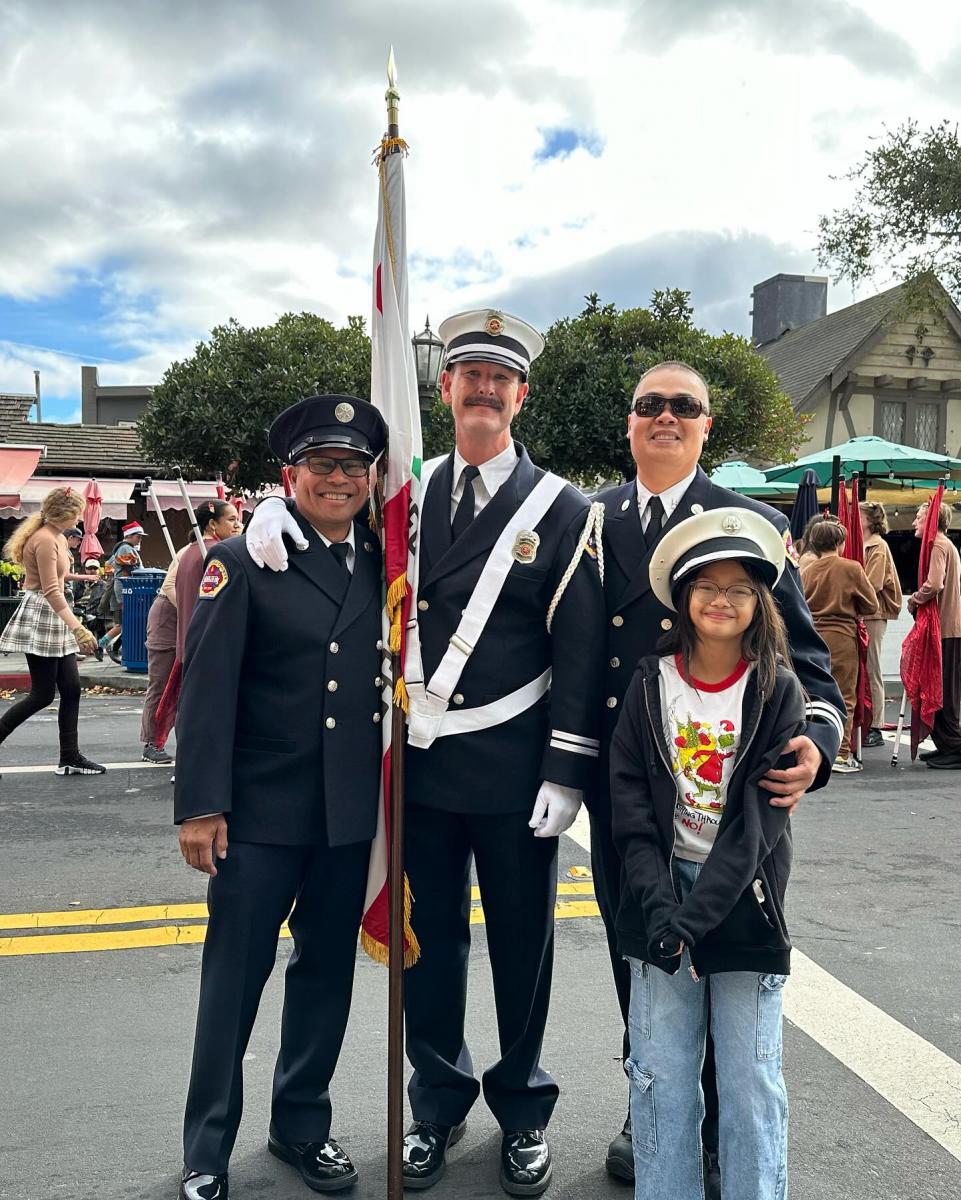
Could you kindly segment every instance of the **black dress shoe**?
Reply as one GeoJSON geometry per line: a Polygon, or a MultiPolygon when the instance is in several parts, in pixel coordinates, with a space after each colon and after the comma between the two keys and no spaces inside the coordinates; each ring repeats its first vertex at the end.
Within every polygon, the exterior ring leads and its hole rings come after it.
{"type": "Polygon", "coordinates": [[[185,1167],[183,1171],[178,1194],[178,1200],[228,1200],[228,1173],[214,1175],[201,1173],[193,1171],[185,1167]]]}
{"type": "Polygon", "coordinates": [[[404,1138],[402,1176],[404,1189],[422,1190],[429,1188],[439,1181],[445,1172],[447,1151],[462,1138],[466,1130],[466,1121],[450,1126],[423,1121],[414,1121],[404,1138]]]}
{"type": "Polygon", "coordinates": [[[920,750],[917,757],[922,761],[926,761],[932,758],[940,756],[943,752],[936,748],[928,750],[920,750]]]}
{"type": "Polygon", "coordinates": [[[550,1150],[544,1130],[524,1130],[520,1131],[505,1131],[502,1142],[501,1153],[500,1184],[507,1193],[514,1196],[532,1196],[541,1194],[549,1185],[552,1174],[552,1164],[550,1150]]]}
{"type": "Polygon", "coordinates": [[[271,1154],[296,1168],[307,1186],[316,1192],[335,1192],[351,1186],[359,1176],[346,1152],[332,1139],[325,1142],[297,1143],[285,1143],[268,1133],[268,1149],[271,1154]]]}
{"type": "Polygon", "coordinates": [[[635,1176],[630,1115],[629,1112],[623,1128],[609,1144],[605,1164],[606,1172],[613,1178],[634,1184],[635,1176]]]}
{"type": "Polygon", "coordinates": [[[705,1200],[721,1200],[721,1177],[719,1163],[718,1150],[702,1147],[703,1176],[705,1200]]]}
{"type": "Polygon", "coordinates": [[[948,770],[961,769],[961,753],[940,753],[927,759],[926,764],[929,768],[936,769],[944,769],[948,770]]]}

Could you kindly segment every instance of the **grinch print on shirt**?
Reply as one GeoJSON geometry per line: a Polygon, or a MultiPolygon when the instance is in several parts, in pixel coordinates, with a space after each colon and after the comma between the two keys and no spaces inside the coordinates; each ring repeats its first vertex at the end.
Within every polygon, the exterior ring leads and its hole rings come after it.
{"type": "Polygon", "coordinates": [[[682,778],[688,786],[684,787],[686,804],[702,812],[718,812],[723,808],[722,783],[725,762],[733,757],[736,738],[735,724],[729,719],[720,719],[716,733],[710,722],[694,720],[689,713],[682,719],[673,711],[670,718],[676,731],[673,741],[673,756],[672,769],[676,777],[682,778]]]}

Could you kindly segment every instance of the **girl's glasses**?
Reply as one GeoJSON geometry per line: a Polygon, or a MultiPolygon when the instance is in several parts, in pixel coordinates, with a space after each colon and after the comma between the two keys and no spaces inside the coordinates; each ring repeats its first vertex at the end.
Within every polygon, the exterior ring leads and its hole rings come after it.
{"type": "Polygon", "coordinates": [[[708,581],[699,581],[694,584],[692,590],[694,595],[701,603],[708,605],[717,600],[719,596],[723,595],[728,603],[735,607],[742,607],[748,604],[757,593],[756,589],[747,585],[739,584],[722,587],[708,581]]]}

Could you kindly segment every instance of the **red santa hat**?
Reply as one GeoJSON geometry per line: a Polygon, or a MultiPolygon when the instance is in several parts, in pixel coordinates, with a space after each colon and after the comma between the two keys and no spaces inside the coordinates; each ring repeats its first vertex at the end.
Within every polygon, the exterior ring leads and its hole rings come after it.
{"type": "Polygon", "coordinates": [[[123,539],[133,535],[145,535],[144,529],[140,523],[136,521],[132,521],[122,526],[121,531],[123,539]]]}

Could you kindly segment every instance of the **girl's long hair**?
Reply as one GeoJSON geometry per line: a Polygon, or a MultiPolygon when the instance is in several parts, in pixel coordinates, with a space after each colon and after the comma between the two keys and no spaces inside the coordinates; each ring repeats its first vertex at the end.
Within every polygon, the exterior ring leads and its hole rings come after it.
{"type": "MultiPolygon", "coordinates": [[[[768,700],[774,692],[778,662],[790,663],[791,659],[786,629],[779,607],[766,581],[749,559],[739,563],[750,577],[757,592],[757,601],[752,622],[742,635],[742,654],[745,660],[754,664],[759,693],[763,700],[768,700]]],[[[690,661],[698,641],[697,631],[690,616],[690,604],[693,587],[699,576],[699,572],[690,576],[683,584],[677,600],[677,617],[672,627],[659,641],[656,651],[663,655],[673,654],[681,656],[685,677],[690,678],[690,661]]]]}
{"type": "Polygon", "coordinates": [[[49,521],[61,522],[66,520],[72,523],[79,518],[86,506],[83,496],[69,487],[59,487],[51,490],[44,498],[39,512],[28,517],[17,526],[3,548],[3,556],[9,561],[22,565],[24,548],[27,542],[34,533],[49,521]]]}

